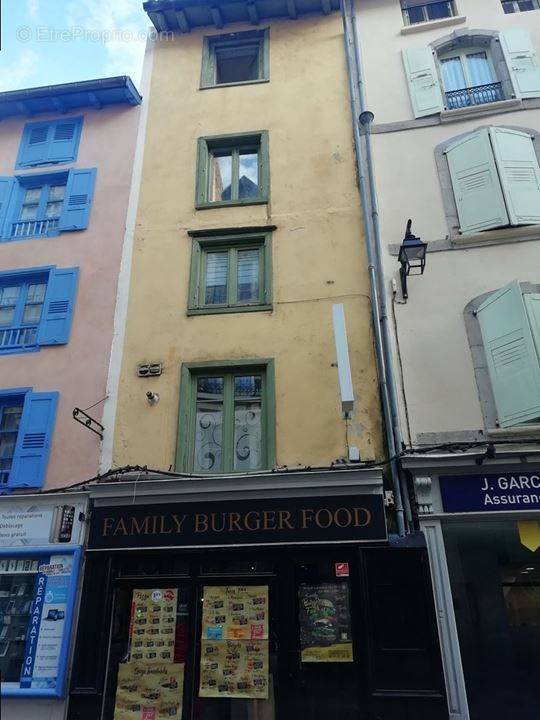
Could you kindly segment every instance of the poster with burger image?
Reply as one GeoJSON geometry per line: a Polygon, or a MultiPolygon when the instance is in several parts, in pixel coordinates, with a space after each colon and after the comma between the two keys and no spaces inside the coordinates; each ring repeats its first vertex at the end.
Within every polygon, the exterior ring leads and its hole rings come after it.
{"type": "Polygon", "coordinates": [[[347,583],[323,583],[318,585],[304,584],[299,585],[299,617],[300,631],[301,661],[305,663],[318,662],[353,662],[353,651],[349,599],[349,591],[347,583]]]}

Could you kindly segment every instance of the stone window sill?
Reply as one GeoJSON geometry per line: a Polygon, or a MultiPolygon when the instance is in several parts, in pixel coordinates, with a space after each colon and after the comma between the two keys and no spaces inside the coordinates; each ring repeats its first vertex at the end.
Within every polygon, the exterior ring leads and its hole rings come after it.
{"type": "Polygon", "coordinates": [[[500,428],[488,429],[487,432],[488,437],[495,439],[516,438],[533,439],[537,440],[540,436],[540,425],[536,423],[508,428],[500,428]]]}
{"type": "Polygon", "coordinates": [[[510,99],[495,102],[482,104],[469,107],[449,110],[443,110],[440,114],[441,123],[451,122],[466,117],[490,114],[498,113],[520,108],[522,104],[521,99],[510,99]]]}
{"type": "Polygon", "coordinates": [[[460,235],[452,239],[452,245],[455,247],[478,246],[483,244],[502,243],[520,242],[540,239],[540,225],[531,225],[527,226],[514,227],[490,230],[472,234],[460,235]]]}
{"type": "Polygon", "coordinates": [[[466,22],[467,18],[466,16],[455,16],[451,17],[445,18],[405,26],[400,30],[400,34],[406,35],[438,28],[448,26],[458,25],[466,22]]]}

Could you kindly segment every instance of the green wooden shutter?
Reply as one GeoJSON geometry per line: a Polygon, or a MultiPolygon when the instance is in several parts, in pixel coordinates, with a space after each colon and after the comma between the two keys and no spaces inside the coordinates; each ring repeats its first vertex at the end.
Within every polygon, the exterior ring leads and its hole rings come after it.
{"type": "Polygon", "coordinates": [[[428,47],[412,48],[402,50],[403,62],[407,79],[412,107],[415,118],[436,114],[443,110],[443,99],[437,73],[433,51],[428,47]]]}
{"type": "Polygon", "coordinates": [[[531,135],[520,131],[498,127],[491,127],[489,132],[498,169],[510,222],[512,225],[540,224],[540,169],[531,135]]]}
{"type": "Polygon", "coordinates": [[[540,366],[521,290],[518,282],[514,281],[491,295],[478,309],[477,314],[482,334],[490,379],[497,409],[499,425],[503,427],[510,427],[540,418],[540,366]]]}
{"type": "Polygon", "coordinates": [[[492,228],[508,225],[509,220],[487,128],[469,134],[453,143],[446,150],[452,185],[457,207],[461,233],[468,234],[492,228]]]}
{"type": "Polygon", "coordinates": [[[540,359],[540,294],[534,294],[532,293],[523,295],[524,300],[533,337],[538,356],[540,359]]]}
{"type": "Polygon", "coordinates": [[[514,88],[515,93],[517,98],[531,98],[540,97],[540,67],[537,55],[529,34],[527,30],[520,28],[511,28],[500,33],[500,41],[514,88]]]}

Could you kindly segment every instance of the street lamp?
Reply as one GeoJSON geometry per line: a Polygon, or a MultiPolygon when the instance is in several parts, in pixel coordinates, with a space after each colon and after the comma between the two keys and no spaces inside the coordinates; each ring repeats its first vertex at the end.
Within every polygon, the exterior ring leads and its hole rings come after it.
{"type": "Polygon", "coordinates": [[[400,247],[398,259],[401,265],[400,270],[400,274],[402,293],[404,299],[408,299],[407,282],[407,276],[412,275],[420,275],[424,273],[426,258],[427,243],[422,242],[420,238],[415,236],[411,231],[412,220],[410,218],[407,223],[405,236],[400,247]]]}

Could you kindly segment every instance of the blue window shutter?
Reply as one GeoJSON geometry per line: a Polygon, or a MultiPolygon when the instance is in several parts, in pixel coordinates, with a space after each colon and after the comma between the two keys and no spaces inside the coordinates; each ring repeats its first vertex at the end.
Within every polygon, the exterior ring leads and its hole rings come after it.
{"type": "Polygon", "coordinates": [[[50,272],[44,303],[43,312],[39,327],[37,341],[39,346],[62,344],[68,343],[73,316],[78,279],[79,269],[75,268],[59,269],[55,268],[50,272]]]}
{"type": "Polygon", "coordinates": [[[523,296],[535,344],[538,356],[540,359],[540,294],[531,293],[523,295],[523,296]]]}
{"type": "Polygon", "coordinates": [[[403,49],[402,54],[403,62],[408,85],[410,98],[414,116],[416,118],[427,116],[439,113],[443,110],[443,98],[437,73],[434,55],[432,49],[427,47],[403,49]]]}
{"type": "Polygon", "coordinates": [[[67,120],[58,121],[53,125],[48,155],[48,161],[52,163],[59,162],[68,162],[76,159],[82,124],[82,118],[75,118],[67,120]]]}
{"type": "Polygon", "coordinates": [[[477,316],[482,334],[490,379],[498,415],[499,426],[510,427],[540,418],[540,366],[528,317],[519,282],[514,282],[491,294],[478,309],[477,316]]]}
{"type": "Polygon", "coordinates": [[[95,181],[97,171],[94,167],[93,169],[70,170],[69,173],[63,209],[59,224],[59,231],[81,230],[85,229],[88,225],[89,216],[92,203],[95,181]]]}
{"type": "Polygon", "coordinates": [[[500,33],[500,41],[517,98],[533,98],[540,97],[540,65],[538,57],[528,31],[522,28],[511,28],[500,33]]]}
{"type": "Polygon", "coordinates": [[[25,126],[22,139],[17,162],[17,167],[22,167],[35,165],[44,163],[48,161],[49,148],[54,124],[50,123],[30,123],[25,126]]]}
{"type": "Polygon", "coordinates": [[[12,177],[0,176],[0,238],[4,236],[4,227],[9,215],[9,211],[10,203],[16,183],[16,179],[12,177]]]}
{"type": "Polygon", "coordinates": [[[41,488],[44,484],[48,459],[51,445],[59,394],[54,392],[51,393],[26,393],[13,461],[8,483],[9,489],[20,488],[41,488]]]}

